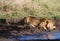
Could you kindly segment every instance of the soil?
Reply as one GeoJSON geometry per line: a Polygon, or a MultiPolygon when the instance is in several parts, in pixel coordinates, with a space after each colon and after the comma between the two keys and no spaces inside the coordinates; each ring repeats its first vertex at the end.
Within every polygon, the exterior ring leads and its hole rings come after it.
{"type": "MultiPolygon", "coordinates": [[[[28,26],[29,25],[23,25],[25,24],[21,22],[24,21],[20,19],[20,21],[19,21],[16,23],[17,22],[13,23],[15,22],[11,23],[10,24],[9,26],[6,22],[6,19],[0,19],[0,38],[1,36],[6,37],[10,35],[16,35],[14,36],[18,35],[16,36],[21,35],[28,35],[38,33],[45,33],[49,31],[42,30],[44,29],[42,28],[37,27],[33,28],[28,26]]],[[[55,19],[57,20],[53,20],[55,21],[55,25],[57,28],[55,30],[51,31],[48,32],[59,32],[60,30],[60,19],[55,19]]],[[[19,20],[18,18],[17,20],[19,20]]],[[[11,21],[11,20],[10,19],[10,21],[11,21]]]]}

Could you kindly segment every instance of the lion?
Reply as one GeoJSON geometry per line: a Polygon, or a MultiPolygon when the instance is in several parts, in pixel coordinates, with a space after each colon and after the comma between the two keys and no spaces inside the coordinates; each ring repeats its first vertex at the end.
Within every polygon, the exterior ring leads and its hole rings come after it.
{"type": "Polygon", "coordinates": [[[46,30],[52,30],[56,28],[55,23],[53,20],[45,18],[42,18],[41,20],[40,27],[44,28],[46,30]]]}
{"type": "Polygon", "coordinates": [[[29,16],[24,18],[26,19],[24,20],[25,24],[29,25],[31,27],[38,27],[42,28],[47,31],[50,30],[52,30],[56,28],[55,23],[53,20],[46,18],[38,18],[29,16]]]}

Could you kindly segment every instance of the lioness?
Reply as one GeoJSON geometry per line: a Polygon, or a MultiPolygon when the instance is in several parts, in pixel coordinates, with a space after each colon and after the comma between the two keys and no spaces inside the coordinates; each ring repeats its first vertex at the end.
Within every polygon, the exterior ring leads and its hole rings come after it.
{"type": "Polygon", "coordinates": [[[41,20],[40,27],[44,28],[46,30],[52,30],[56,28],[54,25],[55,24],[53,20],[45,18],[42,18],[41,20]]]}
{"type": "Polygon", "coordinates": [[[25,17],[25,21],[24,19],[25,24],[27,24],[32,27],[38,27],[42,28],[46,30],[52,30],[56,28],[54,25],[55,24],[53,20],[45,18],[40,18],[42,19],[38,18],[29,16],[30,17],[25,17]]]}

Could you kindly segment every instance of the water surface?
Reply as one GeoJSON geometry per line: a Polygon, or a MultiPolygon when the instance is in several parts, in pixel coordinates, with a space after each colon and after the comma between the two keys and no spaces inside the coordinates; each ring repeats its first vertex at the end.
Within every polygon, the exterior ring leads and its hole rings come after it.
{"type": "Polygon", "coordinates": [[[14,36],[8,37],[12,39],[25,40],[45,40],[50,39],[51,40],[56,39],[60,39],[60,32],[48,32],[46,33],[40,33],[29,35],[16,36],[14,36]]]}

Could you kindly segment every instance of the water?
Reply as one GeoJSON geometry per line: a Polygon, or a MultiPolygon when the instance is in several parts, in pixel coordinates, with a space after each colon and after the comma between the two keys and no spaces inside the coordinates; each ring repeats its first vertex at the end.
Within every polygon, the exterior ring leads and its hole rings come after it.
{"type": "Polygon", "coordinates": [[[12,36],[8,38],[13,39],[24,40],[45,40],[50,39],[51,40],[56,39],[60,39],[60,32],[50,32],[52,33],[49,32],[45,33],[40,33],[29,35],[16,36],[12,36]]]}

